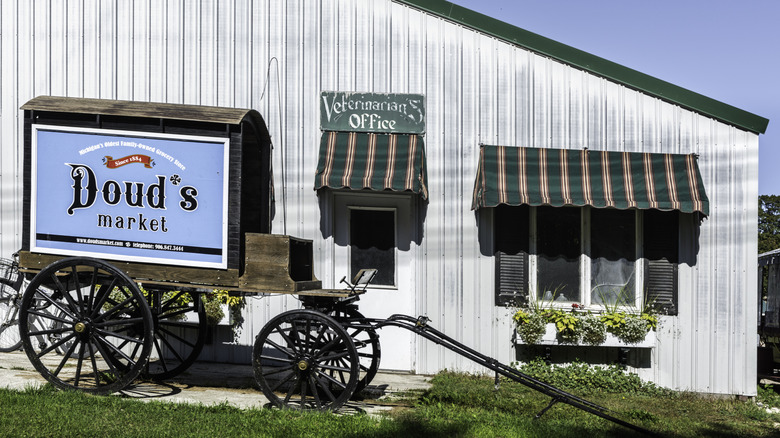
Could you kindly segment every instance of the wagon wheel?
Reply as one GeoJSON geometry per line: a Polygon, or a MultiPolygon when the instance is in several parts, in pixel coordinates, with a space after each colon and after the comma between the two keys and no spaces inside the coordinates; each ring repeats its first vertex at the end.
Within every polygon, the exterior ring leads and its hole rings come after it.
{"type": "Polygon", "coordinates": [[[15,287],[16,282],[0,276],[0,352],[9,352],[14,351],[20,348],[22,344],[21,338],[19,334],[18,322],[19,304],[21,300],[21,295],[15,287]]]}
{"type": "Polygon", "coordinates": [[[374,378],[378,370],[381,358],[381,350],[378,333],[370,325],[365,317],[353,306],[347,306],[336,309],[328,315],[340,322],[352,339],[358,352],[360,367],[360,379],[354,392],[358,393],[364,389],[374,378]]]}
{"type": "Polygon", "coordinates": [[[45,379],[57,387],[99,394],[111,393],[123,389],[137,377],[148,360],[152,345],[153,318],[143,295],[137,286],[126,274],[109,264],[92,258],[67,258],[49,265],[34,277],[23,295],[19,318],[20,334],[26,354],[33,365],[45,379]]]}
{"type": "Polygon", "coordinates": [[[144,370],[144,376],[156,380],[163,380],[172,378],[189,368],[199,355],[205,343],[208,330],[205,310],[199,294],[182,291],[155,291],[148,292],[147,298],[150,302],[153,318],[155,322],[154,338],[152,356],[144,370]],[[196,336],[188,336],[194,330],[196,336]]]}
{"type": "Polygon", "coordinates": [[[312,310],[292,310],[276,316],[266,324],[256,338],[253,355],[255,378],[266,397],[276,406],[306,410],[335,410],[342,406],[353,394],[359,379],[359,367],[358,354],[350,336],[340,324],[330,317],[312,310]]]}

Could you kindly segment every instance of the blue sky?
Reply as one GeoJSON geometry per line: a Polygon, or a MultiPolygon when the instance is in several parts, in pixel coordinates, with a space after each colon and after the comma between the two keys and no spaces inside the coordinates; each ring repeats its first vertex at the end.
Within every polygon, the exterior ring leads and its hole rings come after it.
{"type": "Polygon", "coordinates": [[[780,11],[780,1],[775,0],[449,0],[454,3],[628,67],[771,120],[766,134],[760,135],[759,194],[780,194],[780,171],[776,168],[780,160],[780,11]]]}

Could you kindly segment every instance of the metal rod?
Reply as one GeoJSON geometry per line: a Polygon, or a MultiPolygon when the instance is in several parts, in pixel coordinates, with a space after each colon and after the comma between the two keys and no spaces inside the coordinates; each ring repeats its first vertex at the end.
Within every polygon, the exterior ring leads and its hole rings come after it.
{"type": "Polygon", "coordinates": [[[548,405],[537,414],[534,418],[534,419],[538,419],[548,410],[555,404],[562,400],[556,397],[553,397],[548,405]]]}

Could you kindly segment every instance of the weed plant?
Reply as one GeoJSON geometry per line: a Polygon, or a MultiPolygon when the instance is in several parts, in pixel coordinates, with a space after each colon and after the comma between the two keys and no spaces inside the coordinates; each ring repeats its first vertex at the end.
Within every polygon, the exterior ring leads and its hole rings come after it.
{"type": "Polygon", "coordinates": [[[780,408],[780,387],[770,384],[762,385],[764,384],[758,386],[756,400],[756,402],[764,406],[769,407],[780,408]]]}
{"type": "Polygon", "coordinates": [[[621,393],[673,397],[678,393],[660,387],[650,382],[644,382],[637,375],[627,372],[617,365],[602,366],[594,366],[578,361],[565,365],[548,364],[539,357],[529,362],[516,366],[519,371],[533,378],[565,390],[585,394],[597,392],[602,393],[621,393]]]}

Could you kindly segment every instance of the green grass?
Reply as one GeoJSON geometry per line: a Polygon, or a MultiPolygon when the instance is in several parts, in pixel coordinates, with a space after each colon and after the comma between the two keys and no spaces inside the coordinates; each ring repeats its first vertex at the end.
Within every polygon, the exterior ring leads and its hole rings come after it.
{"type": "MultiPolygon", "coordinates": [[[[541,419],[533,420],[534,415],[547,405],[550,399],[515,382],[502,382],[498,390],[494,390],[493,379],[449,373],[441,373],[434,378],[433,387],[422,396],[415,410],[406,414],[421,420],[426,417],[437,422],[458,422],[460,436],[555,436],[559,437],[624,436],[631,435],[631,431],[595,416],[560,403],[545,413],[541,419]],[[459,422],[464,415],[473,415],[470,422],[459,422]]],[[[664,436],[706,437],[765,437],[780,436],[780,415],[769,413],[752,401],[744,402],[733,399],[712,399],[689,394],[663,391],[651,386],[643,389],[639,388],[632,393],[568,389],[573,393],[615,412],[614,416],[664,436]]]]}
{"type": "Polygon", "coordinates": [[[0,389],[0,435],[11,437],[51,437],[74,436],[97,437],[215,437],[248,436],[273,437],[372,436],[386,424],[393,425],[389,420],[377,421],[365,415],[353,416],[340,416],[322,413],[308,414],[272,409],[242,410],[226,405],[206,406],[160,402],[143,402],[112,396],[105,397],[91,396],[76,392],[54,390],[47,386],[37,389],[29,389],[19,392],[0,389]]]}
{"type": "MultiPolygon", "coordinates": [[[[381,417],[362,415],[340,415],[260,409],[242,410],[225,405],[211,407],[160,402],[145,402],[113,396],[101,397],[54,390],[48,386],[22,391],[0,390],[0,436],[17,437],[102,436],[121,437],[255,436],[264,437],[514,437],[616,437],[633,436],[630,430],[564,404],[557,404],[536,421],[533,416],[548,404],[549,398],[513,382],[502,382],[497,391],[491,378],[443,372],[434,378],[432,388],[427,391],[410,394],[404,405],[381,417]]],[[[704,399],[690,394],[649,393],[641,388],[631,393],[615,393],[607,391],[586,391],[585,398],[613,410],[620,418],[665,436],[698,437],[763,437],[780,436],[780,415],[768,413],[754,402],[704,399]]],[[[766,406],[780,406],[780,398],[773,388],[760,388],[758,400],[766,406]]]]}

